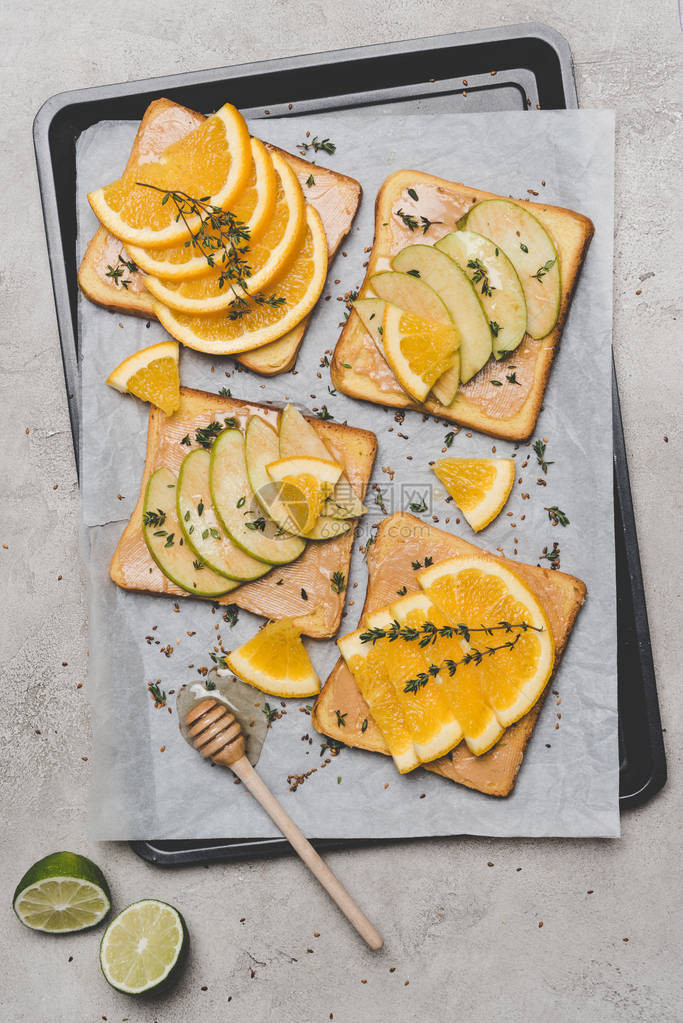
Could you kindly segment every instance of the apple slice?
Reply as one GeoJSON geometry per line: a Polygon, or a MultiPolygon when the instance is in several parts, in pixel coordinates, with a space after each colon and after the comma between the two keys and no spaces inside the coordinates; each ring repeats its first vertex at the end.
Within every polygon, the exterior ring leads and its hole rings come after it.
{"type": "Polygon", "coordinates": [[[434,384],[431,390],[431,394],[436,401],[443,406],[448,407],[452,404],[456,397],[460,384],[461,366],[460,351],[456,351],[451,358],[451,366],[434,384]]]}
{"type": "Polygon", "coordinates": [[[216,597],[235,589],[240,583],[213,572],[207,565],[198,567],[196,553],[185,543],[176,506],[177,479],[169,468],[161,467],[150,476],[146,489],[143,507],[143,535],[151,556],[161,571],[171,582],[190,593],[206,597],[216,597]]]}
{"type": "Polygon", "coordinates": [[[215,572],[228,578],[240,581],[249,581],[263,576],[269,569],[268,565],[252,557],[237,546],[220,526],[211,499],[209,478],[211,456],[209,451],[202,448],[191,452],[184,458],[178,478],[176,503],[178,516],[186,542],[202,562],[215,572]]]}
{"type": "Polygon", "coordinates": [[[252,490],[257,501],[265,513],[282,529],[293,532],[288,526],[292,525],[288,509],[279,499],[281,487],[272,481],[266,467],[279,458],[279,433],[259,416],[252,416],[248,423],[245,434],[245,454],[248,478],[252,490]]]}
{"type": "Polygon", "coordinates": [[[318,541],[322,541],[334,539],[348,532],[352,525],[352,520],[336,518],[321,515],[313,527],[306,535],[306,540],[318,541]]]}
{"type": "Polygon", "coordinates": [[[514,266],[500,247],[486,237],[470,230],[462,230],[447,234],[436,243],[436,247],[452,258],[471,280],[477,292],[488,319],[493,337],[493,355],[498,360],[507,353],[517,348],[525,336],[527,327],[527,309],[523,289],[514,266]]]}
{"type": "MultiPolygon", "coordinates": [[[[393,270],[376,273],[370,278],[369,283],[375,294],[385,301],[415,314],[423,319],[441,323],[452,323],[452,314],[443,299],[413,264],[411,259],[400,261],[401,265],[397,267],[397,261],[403,253],[399,253],[392,261],[393,270]],[[405,271],[417,269],[415,274],[405,271]]],[[[411,246],[404,252],[418,248],[431,249],[431,246],[411,246]]]]}
{"type": "MultiPolygon", "coordinates": [[[[302,414],[293,405],[287,405],[280,415],[279,434],[279,454],[281,458],[300,456],[310,456],[335,461],[333,454],[329,451],[314,428],[302,414]]],[[[332,497],[326,502],[325,517],[344,519],[349,518],[356,518],[368,511],[356,495],[346,475],[342,473],[335,487],[332,497]]]]}
{"type": "Polygon", "coordinates": [[[386,303],[382,300],[377,298],[360,298],[354,301],[353,306],[362,322],[367,332],[370,334],[379,350],[382,351],[381,338],[381,327],[386,303]]]}
{"type": "Polygon", "coordinates": [[[247,472],[244,437],[239,429],[226,429],[219,434],[212,446],[210,468],[210,489],[212,502],[222,529],[226,530],[237,546],[258,560],[270,565],[288,564],[298,558],[305,548],[305,540],[283,533],[272,519],[265,516],[252,491],[247,472]]]}
{"type": "Polygon", "coordinates": [[[558,319],[561,300],[561,269],[557,249],[549,234],[534,215],[513,201],[501,199],[489,199],[476,204],[459,224],[488,238],[504,252],[513,264],[524,292],[527,308],[527,331],[533,339],[542,339],[553,329],[558,319]]]}
{"type": "Polygon", "coordinates": [[[441,298],[461,335],[460,356],[460,378],[464,384],[485,365],[492,353],[492,337],[488,320],[478,296],[467,276],[449,256],[432,246],[420,244],[406,247],[393,258],[392,265],[398,271],[416,271],[419,275],[415,282],[430,286],[441,298]]]}

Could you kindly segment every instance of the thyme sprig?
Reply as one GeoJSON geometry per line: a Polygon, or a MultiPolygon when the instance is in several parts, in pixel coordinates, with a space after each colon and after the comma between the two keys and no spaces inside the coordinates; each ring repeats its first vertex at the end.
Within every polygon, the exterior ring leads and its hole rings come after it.
{"type": "Polygon", "coordinates": [[[550,270],[554,265],[557,259],[553,258],[554,259],[549,260],[544,264],[533,274],[529,275],[531,277],[537,279],[539,283],[543,283],[542,279],[550,270]]]}
{"type": "MultiPolygon", "coordinates": [[[[195,435],[196,442],[206,449],[210,449],[217,436],[226,428],[233,429],[238,428],[239,424],[238,420],[234,417],[225,417],[223,426],[219,421],[214,420],[205,426],[197,429],[195,435]]],[[[185,443],[185,437],[181,443],[185,443]]]]}
{"type": "Polygon", "coordinates": [[[498,652],[505,649],[513,649],[519,641],[523,633],[518,631],[514,638],[496,646],[489,646],[482,650],[473,648],[468,651],[460,660],[445,659],[440,665],[432,664],[426,671],[418,673],[415,677],[407,681],[404,686],[404,692],[416,694],[422,688],[426,686],[428,682],[443,671],[447,671],[450,677],[454,676],[458,667],[472,663],[478,666],[485,657],[494,655],[498,652]]]}
{"type": "Polygon", "coordinates": [[[444,222],[440,221],[433,221],[424,216],[420,216],[419,220],[411,214],[405,213],[403,209],[399,208],[395,213],[403,222],[407,226],[411,232],[421,226],[423,234],[426,234],[430,227],[434,224],[440,224],[444,222]]]}
{"type": "Polygon", "coordinates": [[[161,205],[172,202],[176,210],[175,222],[182,221],[190,237],[185,243],[186,247],[192,246],[207,262],[209,266],[220,270],[217,282],[219,290],[226,286],[232,288],[234,297],[228,308],[228,319],[235,320],[241,318],[257,305],[267,305],[276,309],[286,303],[285,298],[259,292],[249,293],[248,280],[253,273],[246,257],[250,235],[250,230],[247,224],[237,218],[234,213],[211,204],[208,196],[196,198],[181,190],[167,190],[149,183],[136,181],[136,185],[154,190],[162,195],[161,205]],[[194,218],[199,218],[199,226],[194,230],[194,218]]]}
{"type": "Polygon", "coordinates": [[[422,648],[433,645],[439,637],[449,639],[459,636],[469,643],[471,633],[482,633],[488,636],[493,636],[495,632],[511,633],[515,630],[524,631],[543,631],[541,627],[536,627],[527,622],[512,623],[502,620],[494,626],[471,627],[463,623],[439,626],[427,620],[419,627],[402,625],[395,619],[389,627],[371,627],[360,635],[361,642],[375,644],[378,640],[387,639],[392,643],[399,638],[409,642],[417,641],[422,648]]]}
{"type": "Polygon", "coordinates": [[[148,683],[148,690],[151,696],[154,701],[155,707],[162,707],[166,705],[167,701],[167,693],[160,687],[159,683],[148,683]]]}
{"type": "Polygon", "coordinates": [[[544,509],[548,512],[548,516],[553,526],[560,525],[564,527],[570,524],[570,521],[565,513],[557,506],[545,506],[544,509]]]}
{"type": "Polygon", "coordinates": [[[335,153],[336,149],[336,145],[328,138],[320,140],[316,135],[310,142],[303,142],[298,144],[297,148],[303,154],[312,148],[314,152],[322,151],[331,155],[335,153]]]}
{"type": "Polygon", "coordinates": [[[559,569],[561,553],[558,542],[554,542],[550,552],[546,546],[539,557],[539,560],[547,560],[550,564],[551,569],[559,569]]]}
{"type": "Polygon", "coordinates": [[[281,715],[277,708],[272,708],[267,701],[262,709],[263,714],[266,716],[267,725],[269,728],[273,721],[279,719],[281,715]]]}
{"type": "Polygon", "coordinates": [[[166,515],[165,511],[158,507],[156,511],[150,510],[144,512],[143,519],[143,524],[146,526],[159,527],[163,525],[166,519],[166,515]]]}
{"type": "MultiPolygon", "coordinates": [[[[491,296],[493,290],[496,290],[494,286],[490,284],[487,268],[479,258],[468,260],[467,267],[474,271],[471,279],[474,284],[481,284],[481,294],[485,296],[491,296]]],[[[500,327],[496,332],[496,337],[500,327]]]]}
{"type": "Polygon", "coordinates": [[[333,593],[340,595],[346,588],[346,582],[344,573],[340,571],[336,571],[332,574],[330,583],[333,593]]]}
{"type": "Polygon", "coordinates": [[[548,467],[555,463],[552,461],[547,461],[545,458],[546,443],[541,439],[537,439],[532,446],[537,458],[538,463],[544,474],[547,474],[548,467]]]}
{"type": "Polygon", "coordinates": [[[115,286],[120,286],[127,291],[131,282],[130,277],[124,277],[126,270],[131,274],[139,272],[139,267],[131,260],[126,260],[120,252],[115,266],[108,264],[105,276],[111,278],[115,286]]]}

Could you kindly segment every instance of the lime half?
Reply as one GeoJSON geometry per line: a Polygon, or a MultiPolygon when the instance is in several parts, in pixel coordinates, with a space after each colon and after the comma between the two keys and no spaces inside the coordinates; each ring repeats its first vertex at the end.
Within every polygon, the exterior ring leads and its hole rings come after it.
{"type": "Polygon", "coordinates": [[[52,933],[70,933],[93,927],[102,921],[110,910],[110,895],[107,883],[100,869],[90,859],[72,852],[61,851],[51,854],[38,861],[26,872],[16,889],[13,902],[14,909],[21,922],[31,929],[52,933]]]}
{"type": "Polygon", "coordinates": [[[156,900],[142,900],[129,905],[108,925],[100,944],[100,962],[105,978],[112,987],[124,993],[135,995],[150,991],[169,981],[179,971],[189,947],[189,937],[182,915],[172,906],[156,900]]]}

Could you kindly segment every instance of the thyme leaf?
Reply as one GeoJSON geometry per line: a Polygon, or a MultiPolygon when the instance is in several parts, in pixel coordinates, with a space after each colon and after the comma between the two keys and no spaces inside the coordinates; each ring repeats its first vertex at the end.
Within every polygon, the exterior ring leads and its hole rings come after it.
{"type": "Polygon", "coordinates": [[[148,683],[148,690],[154,701],[156,707],[162,707],[166,705],[167,701],[167,693],[160,687],[159,683],[148,683]]]}
{"type": "Polygon", "coordinates": [[[336,150],[336,146],[329,138],[321,139],[320,141],[316,135],[310,142],[303,142],[298,144],[297,147],[302,154],[311,149],[315,152],[323,151],[329,154],[334,154],[336,150]]]}
{"type": "Polygon", "coordinates": [[[481,283],[481,294],[485,296],[491,296],[493,291],[496,290],[494,286],[490,284],[487,268],[479,258],[468,260],[467,267],[474,271],[471,278],[472,281],[475,285],[481,283]]]}
{"type": "Polygon", "coordinates": [[[239,610],[238,606],[234,604],[229,604],[226,608],[223,614],[223,620],[232,628],[237,624],[239,616],[239,610]]]}
{"type": "Polygon", "coordinates": [[[205,427],[197,429],[195,436],[196,442],[206,449],[210,449],[214,441],[223,428],[218,421],[213,421],[205,427]]]}
{"type": "Polygon", "coordinates": [[[570,521],[565,513],[557,506],[546,507],[544,508],[548,513],[549,518],[553,526],[560,525],[564,527],[570,524],[570,521]]]}
{"type": "Polygon", "coordinates": [[[129,277],[123,277],[127,270],[131,274],[138,272],[139,268],[132,260],[126,260],[120,252],[115,266],[108,264],[105,276],[111,278],[116,287],[120,286],[127,291],[131,282],[129,277]]]}
{"type": "Polygon", "coordinates": [[[345,574],[340,571],[335,571],[332,575],[330,583],[332,591],[337,594],[341,594],[346,588],[345,574]]]}
{"type": "Polygon", "coordinates": [[[552,461],[546,461],[545,458],[546,443],[541,439],[537,439],[532,446],[537,458],[537,460],[544,474],[547,474],[548,466],[555,463],[552,461]]]}
{"type": "Polygon", "coordinates": [[[166,519],[166,513],[158,507],[156,511],[150,510],[146,511],[143,516],[143,524],[146,526],[157,527],[161,527],[164,523],[166,519]]]}
{"type": "Polygon", "coordinates": [[[554,265],[557,259],[553,258],[554,259],[549,260],[544,264],[533,274],[529,275],[531,277],[537,279],[539,283],[543,283],[542,279],[550,270],[554,265]]]}

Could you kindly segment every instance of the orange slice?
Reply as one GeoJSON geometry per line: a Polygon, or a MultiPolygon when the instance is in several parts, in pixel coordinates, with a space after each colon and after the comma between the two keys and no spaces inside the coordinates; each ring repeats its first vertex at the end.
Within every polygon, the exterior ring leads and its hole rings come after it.
{"type": "Polygon", "coordinates": [[[135,353],[121,363],[107,378],[106,383],[120,392],[133,394],[142,400],[153,404],[170,416],[178,409],[180,403],[179,378],[179,349],[176,341],[166,341],[146,348],[135,353]]]}
{"type": "Polygon", "coordinates": [[[455,458],[445,458],[437,461],[434,467],[435,474],[444,485],[474,531],[478,532],[491,523],[500,512],[508,500],[515,479],[515,463],[513,459],[493,458],[477,459],[455,458]]]}
{"type": "Polygon", "coordinates": [[[301,632],[295,625],[292,619],[283,619],[275,622],[270,622],[247,642],[226,656],[227,665],[239,678],[266,693],[281,697],[310,697],[320,693],[320,681],[301,640],[301,632]]]}
{"type": "MultiPolygon", "coordinates": [[[[229,208],[248,182],[252,159],[252,152],[247,125],[239,112],[233,105],[225,104],[220,110],[187,135],[167,148],[158,160],[137,165],[127,170],[119,180],[88,194],[88,200],[102,225],[122,241],[145,247],[172,246],[187,238],[187,226],[178,215],[173,201],[162,202],[163,195],[154,189],[182,191],[197,200],[208,197],[207,202],[223,209],[229,208]],[[138,182],[143,182],[156,188],[142,187],[138,182]]],[[[196,230],[201,221],[198,216],[188,218],[189,226],[196,230]]]]}
{"type": "Polygon", "coordinates": [[[287,530],[304,536],[308,535],[315,525],[343,470],[341,465],[333,461],[307,456],[284,457],[266,465],[266,470],[271,480],[282,485],[278,500],[286,507],[291,528],[287,530]]]}
{"type": "Polygon", "coordinates": [[[451,625],[465,625],[471,632],[464,639],[466,650],[484,652],[482,657],[457,666],[453,676],[464,694],[458,709],[466,742],[472,752],[479,756],[495,743],[501,731],[528,712],[538,699],[549,679],[554,665],[554,640],[545,612],[533,593],[515,573],[492,557],[469,555],[451,558],[421,571],[417,577],[418,582],[451,625]],[[498,722],[498,729],[482,708],[482,702],[488,706],[498,722]]]}
{"type": "Polygon", "coordinates": [[[382,338],[385,357],[404,390],[417,401],[423,401],[437,380],[452,367],[452,357],[459,347],[460,335],[455,325],[427,320],[387,302],[382,325],[382,338]]]}
{"type": "MultiPolygon", "coordinates": [[[[243,256],[249,268],[248,289],[253,295],[265,287],[289,265],[303,241],[306,224],[306,207],[301,187],[296,176],[285,160],[277,153],[271,159],[277,173],[276,201],[272,217],[263,236],[250,241],[243,256]]],[[[220,260],[217,256],[215,269],[210,268],[204,258],[204,266],[208,272],[190,279],[166,280],[150,277],[145,280],[145,285],[152,295],[172,309],[189,314],[203,315],[226,310],[235,298],[235,291],[225,283],[221,288],[219,283],[221,271],[220,260]]]]}
{"type": "Polygon", "coordinates": [[[153,305],[155,314],[167,331],[188,347],[217,355],[229,355],[258,348],[281,337],[304,318],[314,306],[324,286],[328,258],[325,231],[319,215],[312,206],[307,206],[306,213],[307,230],[303,243],[291,265],[266,291],[266,298],[283,299],[285,303],[276,305],[250,303],[247,313],[238,319],[231,319],[225,312],[202,316],[176,312],[154,298],[153,305]]]}
{"type": "MultiPolygon", "coordinates": [[[[414,692],[406,692],[405,685],[427,668],[427,657],[419,644],[400,641],[379,640],[375,645],[394,688],[395,696],[404,716],[415,746],[415,752],[421,762],[429,762],[448,752],[460,740],[460,731],[454,715],[437,686],[428,684],[414,692]]],[[[366,618],[367,628],[390,628],[396,617],[396,605],[370,613],[366,618]]]]}
{"type": "MultiPolygon", "coordinates": [[[[426,685],[438,691],[457,722],[458,737],[453,743],[453,747],[464,737],[473,752],[483,752],[497,742],[504,730],[481,690],[481,681],[474,666],[467,670],[464,666],[457,668],[453,676],[446,669],[432,677],[426,685]]],[[[440,627],[448,624],[448,620],[423,591],[403,598],[404,610],[399,622],[420,629],[426,621],[440,627]]],[[[458,663],[467,654],[468,646],[461,638],[454,636],[450,638],[439,637],[421,649],[427,665],[422,669],[427,671],[431,665],[441,666],[447,659],[458,663]]],[[[412,647],[418,645],[415,640],[407,644],[412,647]]]]}
{"type": "Polygon", "coordinates": [[[417,767],[420,762],[402,710],[396,698],[395,689],[389,677],[380,648],[369,643],[363,643],[360,637],[364,631],[360,629],[337,640],[339,649],[360,690],[385,740],[399,772],[405,773],[417,767]]]}
{"type": "MultiPolygon", "coordinates": [[[[250,176],[244,189],[231,205],[231,211],[237,220],[246,225],[251,245],[261,236],[274,216],[279,182],[271,155],[261,141],[251,138],[252,162],[250,176]]],[[[171,247],[146,249],[135,245],[128,245],[128,252],[138,267],[149,275],[170,280],[184,280],[211,274],[211,269],[206,257],[197,246],[188,243],[189,235],[179,244],[171,247]]],[[[206,237],[218,237],[214,229],[206,228],[206,237]]]]}

